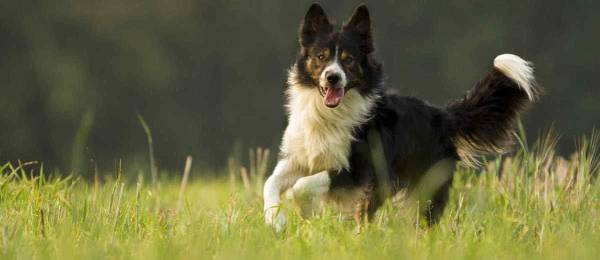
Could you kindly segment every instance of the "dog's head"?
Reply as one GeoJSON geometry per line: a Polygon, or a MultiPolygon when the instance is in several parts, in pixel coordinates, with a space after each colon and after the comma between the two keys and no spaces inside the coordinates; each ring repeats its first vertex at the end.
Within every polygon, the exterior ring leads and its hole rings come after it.
{"type": "Polygon", "coordinates": [[[320,4],[313,4],[309,9],[301,26],[299,34],[300,51],[295,65],[296,69],[295,81],[304,87],[311,88],[320,93],[327,107],[333,108],[338,106],[347,92],[354,89],[362,95],[368,95],[375,92],[381,84],[381,64],[373,57],[374,50],[369,11],[365,5],[359,6],[348,20],[338,29],[334,28],[320,4]]]}

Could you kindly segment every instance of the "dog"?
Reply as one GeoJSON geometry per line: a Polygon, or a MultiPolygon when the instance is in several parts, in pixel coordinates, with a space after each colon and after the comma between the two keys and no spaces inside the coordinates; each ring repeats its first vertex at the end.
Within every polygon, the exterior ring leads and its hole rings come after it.
{"type": "Polygon", "coordinates": [[[383,202],[401,191],[406,191],[410,194],[428,194],[423,199],[428,205],[422,210],[429,223],[437,223],[448,200],[454,170],[457,163],[475,166],[481,156],[503,153],[512,144],[512,133],[519,114],[538,98],[540,89],[535,83],[532,64],[515,55],[503,54],[496,57],[489,72],[465,97],[441,108],[411,97],[404,97],[384,89],[382,65],[376,58],[369,11],[365,5],[358,6],[352,15],[339,29],[335,28],[320,5],[314,3],[307,12],[299,32],[299,49],[297,58],[288,73],[287,104],[288,123],[281,142],[279,159],[272,174],[265,182],[263,197],[266,223],[279,231],[285,228],[286,218],[281,206],[282,194],[287,191],[293,199],[305,205],[315,200],[334,199],[359,222],[373,215],[383,202]]]}

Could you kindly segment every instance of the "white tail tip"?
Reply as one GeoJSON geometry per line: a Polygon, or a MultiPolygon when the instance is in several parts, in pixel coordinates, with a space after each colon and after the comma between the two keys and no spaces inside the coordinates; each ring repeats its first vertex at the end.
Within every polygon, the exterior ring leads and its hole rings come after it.
{"type": "Polygon", "coordinates": [[[534,99],[534,91],[535,79],[533,73],[533,67],[531,63],[524,60],[518,56],[513,54],[503,54],[498,56],[494,60],[494,67],[502,72],[506,76],[511,79],[519,85],[527,94],[529,99],[532,100],[534,99]]]}

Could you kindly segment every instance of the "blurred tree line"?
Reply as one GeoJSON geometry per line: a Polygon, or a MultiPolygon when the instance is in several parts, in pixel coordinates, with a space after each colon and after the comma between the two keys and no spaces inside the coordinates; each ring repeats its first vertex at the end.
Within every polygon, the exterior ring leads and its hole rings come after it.
{"type": "MultiPolygon", "coordinates": [[[[81,170],[92,160],[101,167],[113,167],[115,160],[133,161],[146,160],[147,148],[144,132],[136,116],[143,116],[153,132],[157,160],[161,167],[180,167],[186,155],[190,154],[207,167],[222,167],[227,157],[235,150],[259,145],[276,148],[285,125],[284,96],[286,73],[296,54],[298,26],[310,2],[262,0],[256,1],[161,0],[105,1],[26,1],[0,1],[0,160],[37,160],[64,170],[81,170]]],[[[495,55],[507,52],[518,54],[535,63],[538,81],[546,88],[546,95],[523,120],[532,137],[553,123],[563,137],[562,150],[568,152],[572,150],[574,137],[591,130],[600,118],[600,93],[595,84],[600,63],[600,1],[462,1],[380,1],[368,3],[372,13],[379,56],[384,61],[387,86],[441,105],[460,97],[489,69],[495,55]]],[[[330,15],[340,24],[361,1],[322,2],[330,15]]]]}

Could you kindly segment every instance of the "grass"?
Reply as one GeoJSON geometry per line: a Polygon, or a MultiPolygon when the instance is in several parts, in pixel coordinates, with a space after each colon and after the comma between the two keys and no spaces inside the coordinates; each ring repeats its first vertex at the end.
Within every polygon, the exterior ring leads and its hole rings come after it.
{"type": "MultiPolygon", "coordinates": [[[[194,179],[182,184],[181,179],[161,179],[155,187],[141,176],[126,181],[120,171],[100,182],[86,182],[75,177],[47,176],[40,165],[6,164],[0,167],[0,257],[5,258],[72,258],[83,259],[106,258],[159,259],[197,258],[240,258],[275,259],[316,258],[320,259],[441,258],[528,259],[533,258],[556,259],[597,259],[600,255],[600,185],[596,177],[599,171],[597,149],[599,144],[598,135],[582,139],[579,150],[567,160],[554,154],[555,138],[549,135],[530,149],[522,148],[512,156],[486,162],[480,170],[457,169],[450,203],[440,224],[430,229],[419,225],[415,208],[404,202],[389,202],[378,212],[373,221],[358,232],[353,222],[340,220],[335,211],[328,210],[309,220],[303,220],[295,214],[290,214],[288,227],[284,234],[276,234],[263,224],[260,190],[262,162],[251,163],[250,173],[244,168],[245,178],[242,182],[231,177],[220,179],[194,179]]],[[[230,172],[240,172],[231,168],[238,165],[230,161],[230,172]]]]}

